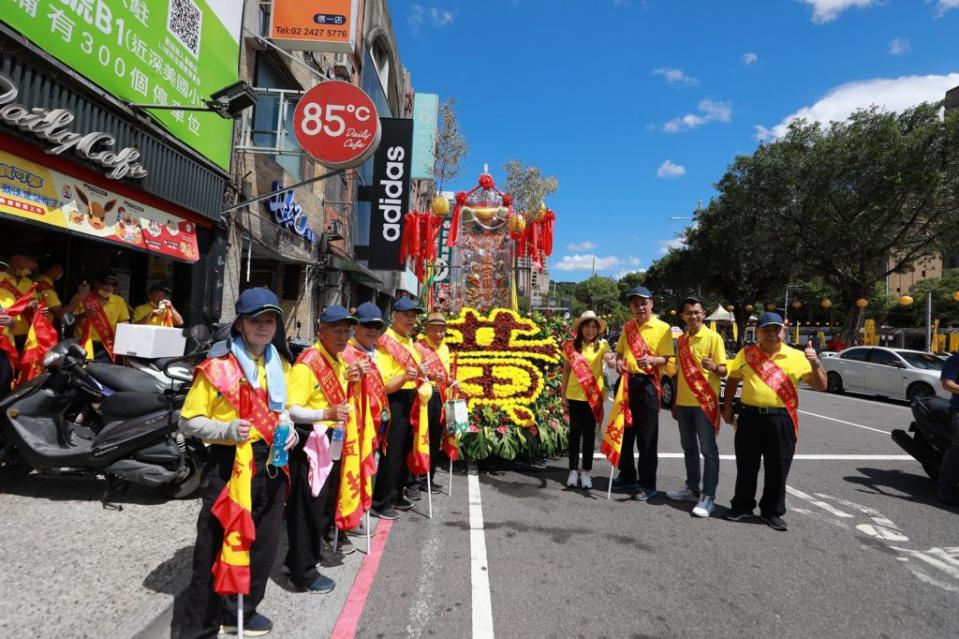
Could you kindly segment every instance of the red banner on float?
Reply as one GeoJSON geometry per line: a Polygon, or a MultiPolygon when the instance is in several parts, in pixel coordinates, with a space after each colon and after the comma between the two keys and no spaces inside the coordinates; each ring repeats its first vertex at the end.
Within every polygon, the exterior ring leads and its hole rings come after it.
{"type": "Polygon", "coordinates": [[[194,262],[199,258],[195,224],[169,213],[9,153],[0,151],[0,212],[9,215],[160,254],[177,259],[194,262]]]}

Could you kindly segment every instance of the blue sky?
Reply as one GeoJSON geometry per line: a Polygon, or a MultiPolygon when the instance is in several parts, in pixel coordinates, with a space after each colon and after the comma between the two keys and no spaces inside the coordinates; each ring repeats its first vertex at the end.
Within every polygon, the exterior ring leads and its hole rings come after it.
{"type": "Polygon", "coordinates": [[[456,184],[445,186],[452,191],[471,188],[486,162],[497,181],[504,180],[502,164],[516,158],[559,178],[560,190],[547,201],[558,215],[551,278],[576,281],[589,276],[594,259],[599,273],[615,277],[647,267],[662,254],[687,222],[669,220],[670,216],[690,216],[698,200],[709,201],[715,183],[736,155],[752,153],[760,139],[773,139],[789,119],[798,115],[824,121],[845,119],[852,110],[875,103],[897,111],[919,101],[940,99],[948,87],[959,86],[959,0],[773,0],[728,2],[667,0],[426,0],[390,3],[403,65],[411,70],[415,89],[456,98],[461,125],[471,149],[456,184]]]}

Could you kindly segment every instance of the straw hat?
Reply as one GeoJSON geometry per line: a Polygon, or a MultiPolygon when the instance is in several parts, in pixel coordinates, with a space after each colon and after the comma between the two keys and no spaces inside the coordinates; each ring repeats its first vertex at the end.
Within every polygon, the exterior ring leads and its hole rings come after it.
{"type": "Polygon", "coordinates": [[[586,321],[592,320],[597,322],[599,326],[599,330],[600,334],[604,333],[607,329],[608,325],[605,320],[597,316],[595,312],[591,310],[587,310],[582,313],[581,316],[574,321],[570,329],[571,334],[577,334],[580,324],[586,321]]]}

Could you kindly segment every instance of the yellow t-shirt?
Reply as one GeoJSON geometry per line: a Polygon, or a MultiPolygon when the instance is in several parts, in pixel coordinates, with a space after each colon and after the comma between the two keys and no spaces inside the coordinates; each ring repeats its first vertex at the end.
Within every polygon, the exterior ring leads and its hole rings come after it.
{"type": "MultiPolygon", "coordinates": [[[[749,406],[777,408],[785,408],[785,405],[771,388],[765,384],[753,368],[746,363],[744,351],[742,349],[728,366],[728,378],[732,380],[743,380],[742,403],[749,406]]],[[[811,373],[812,368],[803,351],[782,344],[781,348],[771,359],[786,373],[792,383],[797,387],[801,378],[811,373]]]]}
{"type": "MultiPolygon", "coordinates": [[[[239,418],[238,412],[226,398],[217,391],[215,387],[202,372],[198,372],[192,386],[185,399],[180,413],[182,418],[187,419],[198,416],[204,416],[211,419],[227,423],[239,418]]],[[[256,360],[258,382],[261,388],[268,388],[264,358],[262,356],[256,360]]],[[[286,360],[281,358],[282,364],[289,383],[289,375],[290,367],[286,360]]],[[[251,433],[251,441],[260,438],[251,433]]]]}
{"type": "MultiPolygon", "coordinates": [[[[638,329],[653,355],[667,358],[674,356],[674,347],[670,325],[657,318],[653,317],[638,329]]],[[[617,342],[616,352],[623,356],[627,366],[627,370],[632,374],[641,372],[629,346],[625,329],[617,342]]]]}
{"type": "MultiPolygon", "coordinates": [[[[406,367],[394,359],[385,348],[381,346],[376,346],[379,353],[378,361],[379,369],[382,375],[384,382],[388,384],[390,380],[399,375],[405,373],[406,367]]],[[[418,365],[421,361],[421,357],[411,338],[403,336],[395,332],[392,328],[388,328],[385,334],[392,337],[402,345],[405,349],[411,353],[414,360],[418,365]]],[[[400,388],[405,389],[413,390],[417,387],[415,381],[408,381],[400,388]]]]}
{"type": "MultiPolygon", "coordinates": [[[[0,272],[0,278],[12,284],[20,293],[20,295],[15,295],[5,287],[0,287],[0,308],[4,309],[9,307],[24,294],[28,292],[34,283],[30,278],[26,277],[19,278],[7,272],[0,272]]],[[[13,336],[22,336],[27,334],[29,330],[29,324],[23,313],[16,320],[15,324],[9,329],[13,336]]]]}
{"type": "MultiPolygon", "coordinates": [[[[598,339],[592,343],[583,346],[581,353],[589,364],[593,375],[596,380],[601,392],[605,387],[605,379],[602,373],[603,357],[610,349],[608,342],[603,339],[598,339]]],[[[565,397],[570,400],[587,401],[587,398],[575,372],[571,369],[569,375],[565,397]]]]}
{"type": "MultiPolygon", "coordinates": [[[[132,321],[134,323],[139,323],[145,318],[150,315],[155,308],[151,303],[147,302],[136,307],[133,312],[132,321]]],[[[158,326],[167,326],[164,322],[164,314],[160,314],[151,317],[144,323],[145,325],[158,326]]]]}
{"type": "MultiPolygon", "coordinates": [[[[329,408],[332,404],[323,391],[312,369],[307,364],[297,363],[292,366],[288,375],[287,388],[287,405],[292,406],[296,405],[311,410],[320,410],[329,408]]],[[[332,367],[345,394],[348,387],[348,381],[346,375],[348,365],[343,359],[338,357],[334,359],[326,350],[318,340],[312,347],[318,350],[332,367]]]]}
{"type": "MultiPolygon", "coordinates": [[[[726,363],[725,347],[721,336],[716,332],[703,325],[696,334],[689,336],[690,349],[694,359],[718,398],[719,398],[721,377],[718,373],[707,371],[701,364],[702,359],[706,357],[712,358],[714,364],[718,366],[726,363]]],[[[696,407],[699,403],[693,394],[685,377],[682,372],[682,366],[678,361],[677,353],[677,386],[676,405],[696,407]]]]}
{"type": "Polygon", "coordinates": [[[38,288],[39,295],[42,301],[45,303],[46,307],[52,309],[63,305],[55,288],[55,284],[48,276],[40,275],[36,280],[38,284],[43,283],[49,285],[49,288],[45,288],[41,290],[38,288]]]}
{"type": "MultiPolygon", "coordinates": [[[[115,330],[118,323],[123,322],[128,322],[130,318],[127,303],[119,296],[111,294],[103,303],[104,312],[110,324],[115,330]]],[[[87,357],[92,360],[94,356],[93,342],[102,341],[100,336],[97,331],[90,318],[85,316],[83,320],[85,323],[89,322],[89,336],[83,347],[87,350],[87,357]]]]}

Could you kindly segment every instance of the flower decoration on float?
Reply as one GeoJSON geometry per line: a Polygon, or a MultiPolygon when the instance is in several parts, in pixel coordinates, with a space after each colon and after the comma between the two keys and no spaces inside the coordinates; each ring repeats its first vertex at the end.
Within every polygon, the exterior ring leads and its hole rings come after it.
{"type": "Polygon", "coordinates": [[[560,349],[552,336],[538,337],[543,331],[535,322],[509,309],[498,308],[485,315],[469,307],[462,309],[459,315],[448,322],[447,342],[457,353],[457,378],[471,410],[485,405],[501,409],[514,424],[527,428],[535,427],[536,414],[532,408],[545,389],[547,371],[560,361],[560,349]]]}

